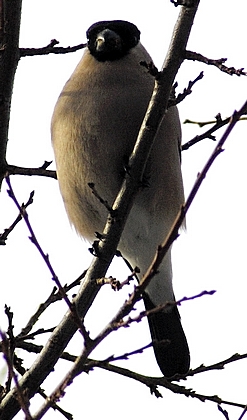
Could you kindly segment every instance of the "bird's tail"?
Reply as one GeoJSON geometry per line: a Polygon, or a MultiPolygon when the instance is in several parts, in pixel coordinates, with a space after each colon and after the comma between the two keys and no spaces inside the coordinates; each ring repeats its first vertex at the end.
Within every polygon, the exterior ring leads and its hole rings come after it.
{"type": "MultiPolygon", "coordinates": [[[[155,356],[160,369],[164,376],[169,378],[176,374],[185,374],[189,370],[190,360],[189,348],[187,342],[180,320],[180,316],[176,304],[168,312],[162,311],[148,316],[148,321],[152,339],[155,356]]],[[[156,307],[152,302],[147,293],[146,292],[143,296],[144,303],[147,311],[156,307]]]]}

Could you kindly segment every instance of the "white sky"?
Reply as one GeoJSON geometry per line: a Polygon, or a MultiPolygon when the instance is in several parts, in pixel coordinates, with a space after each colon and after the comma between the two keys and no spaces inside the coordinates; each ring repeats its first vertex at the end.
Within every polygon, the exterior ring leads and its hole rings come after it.
{"type": "MultiPolygon", "coordinates": [[[[246,122],[239,122],[225,145],[225,151],[217,159],[197,196],[187,217],[187,233],[183,233],[174,245],[173,256],[174,286],[177,299],[199,293],[203,290],[217,289],[217,294],[182,304],[180,311],[191,352],[191,368],[220,361],[238,352],[247,352],[246,325],[246,201],[246,122]]],[[[104,1],[84,2],[76,0],[42,0],[24,0],[20,47],[39,47],[47,45],[53,37],[59,40],[61,47],[85,42],[85,31],[94,21],[110,19],[124,19],[135,23],[141,31],[141,39],[157,66],[161,66],[179,9],[172,6],[168,0],[142,3],[126,0],[122,2],[104,1]]],[[[19,166],[38,167],[46,160],[53,160],[49,129],[52,112],[59,93],[82,55],[81,51],[73,54],[23,58],[19,65],[15,82],[8,150],[8,162],[19,166]]],[[[88,375],[81,375],[67,391],[67,395],[61,402],[61,406],[74,414],[75,420],[89,416],[93,419],[100,417],[119,420],[139,418],[146,420],[151,418],[193,419],[224,418],[213,403],[189,399],[160,388],[163,400],[150,395],[148,388],[129,379],[95,369],[88,375]]],[[[62,283],[73,281],[89,264],[91,257],[87,251],[88,245],[79,238],[69,226],[56,181],[44,178],[15,176],[10,179],[20,203],[27,201],[30,191],[35,189],[35,201],[28,211],[33,228],[43,248],[47,253],[62,283]]],[[[0,298],[0,323],[2,328],[7,328],[3,305],[7,303],[14,312],[14,323],[17,334],[40,303],[46,299],[53,286],[49,273],[40,256],[29,240],[26,226],[22,222],[10,236],[6,246],[1,248],[2,291],[0,298]]],[[[246,4],[240,0],[202,0],[195,21],[188,47],[211,58],[228,57],[227,65],[247,68],[246,45],[246,4]]],[[[203,70],[206,77],[194,86],[193,93],[179,107],[181,122],[188,118],[201,121],[211,120],[219,111],[224,119],[246,101],[246,77],[228,76],[216,69],[199,63],[185,62],[179,72],[177,94],[203,70]]],[[[218,394],[222,399],[245,403],[246,397],[244,378],[247,361],[239,361],[220,371],[205,373],[186,381],[183,385],[207,396],[218,394]]],[[[92,355],[99,358],[134,350],[148,343],[150,339],[146,321],[125,330],[116,332],[92,355]]],[[[103,327],[126,297],[127,289],[118,294],[105,287],[97,298],[94,309],[87,318],[87,327],[93,335],[103,327]]],[[[185,189],[187,195],[215,145],[211,140],[205,140],[182,154],[185,189]]],[[[121,362],[121,366],[149,375],[160,376],[151,349],[142,355],[134,356],[128,362],[121,362]]],[[[0,231],[9,226],[17,215],[14,205],[7,195],[4,182],[0,199],[1,210],[0,231]]],[[[52,327],[59,320],[67,308],[63,302],[53,306],[40,320],[38,327],[52,327]]],[[[70,366],[68,362],[63,362],[44,386],[47,393],[51,392],[70,366]]],[[[186,125],[182,127],[184,143],[205,129],[186,125]]],[[[109,273],[124,280],[127,273],[122,263],[117,259],[109,273]]],[[[242,410],[224,406],[232,420],[239,419],[242,410]]],[[[70,352],[78,354],[82,344],[79,335],[70,346],[70,352]]],[[[45,419],[61,419],[61,415],[50,410],[45,419]]],[[[25,368],[35,357],[22,353],[25,368]]],[[[24,419],[22,412],[15,419],[24,419]]],[[[41,402],[39,398],[35,404],[36,409],[41,402]]]]}

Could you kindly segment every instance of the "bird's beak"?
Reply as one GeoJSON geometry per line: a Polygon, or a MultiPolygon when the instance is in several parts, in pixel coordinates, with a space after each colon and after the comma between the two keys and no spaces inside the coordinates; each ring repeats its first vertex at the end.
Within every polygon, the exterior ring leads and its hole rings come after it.
{"type": "Polygon", "coordinates": [[[122,46],[122,44],[120,36],[115,32],[109,29],[106,29],[101,32],[98,35],[96,39],[96,50],[99,52],[108,52],[121,50],[122,46]]]}

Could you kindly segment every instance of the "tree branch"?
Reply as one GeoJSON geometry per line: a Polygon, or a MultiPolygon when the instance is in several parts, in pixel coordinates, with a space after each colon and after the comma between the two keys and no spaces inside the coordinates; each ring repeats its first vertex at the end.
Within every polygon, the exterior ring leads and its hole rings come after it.
{"type": "Polygon", "coordinates": [[[49,162],[45,161],[43,165],[41,167],[35,168],[26,168],[13,165],[6,165],[5,170],[8,175],[25,175],[30,176],[34,175],[39,176],[44,176],[52,178],[57,179],[56,171],[52,170],[47,170],[47,167],[53,162],[49,162]]]}
{"type": "MultiPolygon", "coordinates": [[[[192,88],[195,83],[203,78],[204,76],[203,72],[199,72],[201,73],[192,81],[189,81],[188,85],[183,91],[183,92],[178,94],[177,97],[171,98],[170,97],[169,102],[168,106],[170,107],[171,106],[177,105],[183,101],[188,95],[192,93],[192,88]]],[[[176,83],[174,86],[174,90],[177,86],[177,85],[176,83]]]]}
{"type": "MultiPolygon", "coordinates": [[[[6,245],[6,241],[9,235],[13,230],[18,223],[22,220],[22,216],[20,212],[19,213],[17,217],[14,221],[9,227],[9,228],[4,229],[4,231],[1,235],[0,233],[0,245],[6,245]]],[[[33,203],[33,196],[31,193],[28,200],[25,204],[22,205],[23,209],[25,209],[30,205],[33,203]]]]}
{"type": "Polygon", "coordinates": [[[182,394],[188,397],[196,398],[203,402],[207,401],[211,401],[218,404],[224,404],[237,407],[244,408],[245,404],[228,401],[224,400],[219,397],[215,395],[211,396],[200,394],[196,392],[191,389],[185,388],[184,386],[178,385],[170,381],[163,377],[150,377],[142,375],[124,368],[113,365],[109,365],[99,361],[91,361],[90,364],[95,367],[99,367],[121,375],[135,380],[149,387],[151,393],[154,393],[156,397],[163,397],[158,391],[156,387],[161,386],[175,393],[182,394]]]}
{"type": "MultiPolygon", "coordinates": [[[[95,368],[99,368],[114,373],[133,379],[147,386],[154,395],[158,398],[162,396],[157,387],[160,386],[170,390],[175,393],[183,394],[188,397],[196,398],[203,402],[208,400],[217,404],[224,404],[243,408],[247,407],[243,404],[224,400],[217,396],[208,396],[203,394],[199,394],[194,391],[172,383],[163,377],[151,377],[143,375],[137,373],[121,367],[113,365],[109,362],[121,359],[125,359],[132,355],[140,352],[149,347],[149,345],[137,350],[115,358],[112,356],[103,361],[91,359],[87,359],[83,371],[87,373],[95,368]]],[[[194,375],[213,370],[224,369],[225,365],[247,358],[247,354],[235,354],[230,357],[222,361],[206,366],[202,365],[197,368],[191,370],[185,375],[178,375],[173,379],[176,381],[182,380],[194,375]]],[[[17,343],[17,347],[24,349],[30,352],[39,353],[43,346],[38,346],[32,343],[22,342],[17,343]]],[[[66,353],[61,354],[61,358],[68,361],[75,362],[77,358],[76,356],[66,353]]]]}
{"type": "Polygon", "coordinates": [[[224,72],[230,75],[235,75],[239,76],[244,75],[246,76],[247,74],[245,71],[244,73],[244,68],[236,69],[233,67],[228,67],[223,64],[227,61],[227,58],[215,59],[210,59],[206,57],[201,54],[187,50],[186,52],[185,50],[185,59],[190,60],[202,62],[208,65],[212,65],[216,67],[223,72],[224,72]]]}
{"type": "Polygon", "coordinates": [[[59,44],[59,41],[58,41],[54,39],[50,41],[50,42],[47,46],[39,48],[21,48],[19,49],[20,55],[20,57],[32,56],[53,54],[64,54],[68,53],[75,52],[78,50],[85,48],[87,45],[86,43],[82,43],[76,46],[70,47],[55,47],[55,45],[59,44]]]}
{"type": "MultiPolygon", "coordinates": [[[[197,135],[192,139],[181,146],[182,151],[187,150],[192,146],[197,143],[207,138],[212,140],[215,141],[216,139],[213,133],[224,126],[230,122],[232,117],[229,117],[223,120],[222,119],[220,114],[219,114],[215,117],[217,121],[203,122],[198,122],[197,124],[201,127],[202,127],[207,124],[214,124],[212,127],[202,134],[201,135],[197,135]]],[[[184,123],[191,123],[195,124],[195,122],[189,120],[185,120],[184,123]]],[[[239,118],[239,121],[246,120],[245,116],[244,118],[239,118]]]]}
{"type": "Polygon", "coordinates": [[[29,411],[29,402],[27,396],[26,396],[24,391],[19,384],[17,376],[14,371],[13,365],[12,354],[11,350],[9,347],[9,341],[4,333],[0,331],[0,335],[2,340],[3,354],[7,364],[9,372],[9,375],[10,379],[13,379],[16,387],[16,397],[21,408],[25,414],[25,419],[28,420],[32,420],[32,418],[29,411]]]}
{"type": "MultiPolygon", "coordinates": [[[[24,328],[23,327],[20,333],[16,338],[19,338],[23,340],[23,336],[29,334],[33,327],[39,319],[42,313],[53,303],[58,301],[62,299],[62,295],[58,289],[55,286],[52,291],[46,300],[46,301],[40,304],[36,312],[32,315],[24,328]]],[[[63,287],[63,288],[65,292],[66,293],[74,287],[80,285],[81,280],[85,277],[86,271],[86,269],[77,279],[68,285],[66,283],[63,287]]]]}
{"type": "Polygon", "coordinates": [[[0,113],[1,117],[0,132],[0,187],[6,170],[6,151],[7,145],[9,124],[11,100],[14,78],[19,58],[19,36],[21,12],[22,0],[13,0],[11,1],[2,1],[0,11],[0,89],[0,113]]]}

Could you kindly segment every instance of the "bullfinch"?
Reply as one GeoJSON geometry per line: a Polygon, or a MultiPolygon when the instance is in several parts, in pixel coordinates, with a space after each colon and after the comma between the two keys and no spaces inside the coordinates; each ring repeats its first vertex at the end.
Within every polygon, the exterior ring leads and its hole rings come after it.
{"type": "MultiPolygon", "coordinates": [[[[131,154],[154,87],[154,78],[140,62],[151,63],[151,58],[140,42],[140,32],[134,24],[120,20],[96,22],[87,31],[87,46],[81,60],[60,94],[53,114],[51,128],[59,185],[67,213],[70,221],[80,235],[90,241],[95,240],[95,232],[102,232],[107,218],[107,209],[92,192],[88,184],[93,183],[98,194],[111,205],[116,197],[123,180],[127,157],[131,154]]],[[[181,128],[176,106],[169,108],[163,119],[156,136],[155,143],[148,160],[144,176],[145,181],[136,198],[130,213],[119,244],[119,250],[133,267],[139,267],[141,277],[145,272],[151,263],[155,251],[166,236],[184,200],[180,160],[181,128]]],[[[148,320],[156,359],[161,371],[165,377],[171,377],[176,374],[185,374],[189,368],[190,359],[188,345],[181,323],[177,307],[172,305],[169,309],[148,316],[148,320]]],[[[164,259],[157,273],[148,286],[143,296],[144,303],[147,310],[174,300],[172,281],[171,248],[164,259]]]]}

